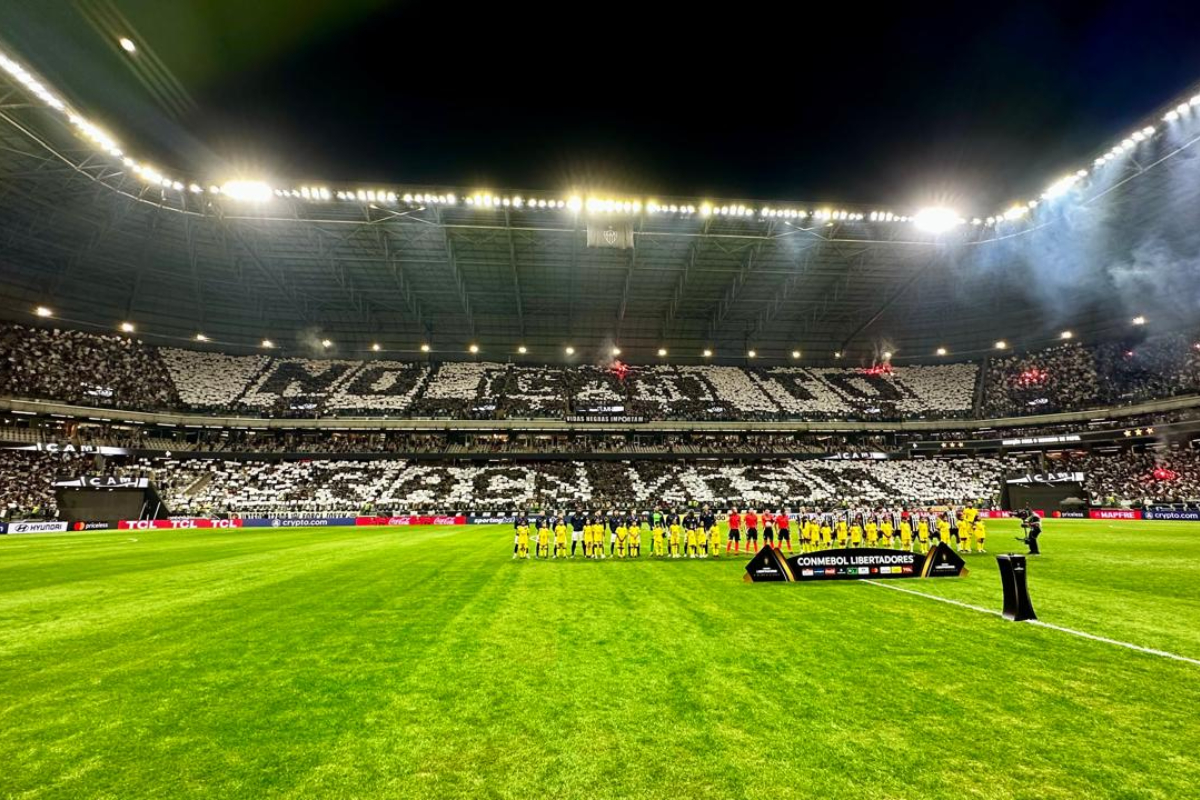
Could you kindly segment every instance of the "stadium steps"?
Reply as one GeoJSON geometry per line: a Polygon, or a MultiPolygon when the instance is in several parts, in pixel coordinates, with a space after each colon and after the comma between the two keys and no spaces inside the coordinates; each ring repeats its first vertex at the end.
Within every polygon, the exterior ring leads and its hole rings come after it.
{"type": "Polygon", "coordinates": [[[190,499],[207,488],[214,478],[213,474],[207,472],[200,476],[182,492],[183,496],[190,499]]]}

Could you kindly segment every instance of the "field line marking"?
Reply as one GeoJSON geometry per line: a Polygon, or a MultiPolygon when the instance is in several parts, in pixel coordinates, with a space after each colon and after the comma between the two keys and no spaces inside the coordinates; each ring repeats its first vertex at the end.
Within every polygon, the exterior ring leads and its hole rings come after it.
{"type": "MultiPolygon", "coordinates": [[[[1025,620],[1026,623],[1095,641],[1109,644],[1156,656],[1200,666],[1200,660],[1164,651],[1146,647],[1056,625],[1039,620],[1025,620]]],[[[996,616],[1002,616],[1001,612],[922,592],[868,579],[861,579],[860,582],[933,600],[996,616]]]]}
{"type": "Polygon", "coordinates": [[[991,614],[997,616],[1002,616],[1001,612],[965,603],[955,600],[934,595],[928,594],[873,580],[867,579],[860,579],[860,582],[865,583],[895,591],[935,600],[957,606],[983,613],[991,614]]]}

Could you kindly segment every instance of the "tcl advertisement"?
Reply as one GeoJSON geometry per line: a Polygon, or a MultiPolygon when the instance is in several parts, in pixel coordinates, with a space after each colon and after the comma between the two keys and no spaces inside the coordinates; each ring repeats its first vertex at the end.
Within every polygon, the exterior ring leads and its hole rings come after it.
{"type": "Polygon", "coordinates": [[[1089,519],[1112,520],[1138,520],[1142,519],[1142,514],[1141,510],[1131,509],[1091,509],[1089,512],[1089,519]]]}
{"type": "Polygon", "coordinates": [[[183,519],[171,519],[123,520],[118,523],[118,529],[125,530],[179,529],[230,529],[243,527],[243,521],[239,519],[224,519],[187,518],[183,519]]]}
{"type": "Polygon", "coordinates": [[[419,525],[464,525],[468,522],[466,516],[393,516],[389,517],[377,516],[365,516],[356,518],[354,524],[360,526],[396,526],[419,525]]]}

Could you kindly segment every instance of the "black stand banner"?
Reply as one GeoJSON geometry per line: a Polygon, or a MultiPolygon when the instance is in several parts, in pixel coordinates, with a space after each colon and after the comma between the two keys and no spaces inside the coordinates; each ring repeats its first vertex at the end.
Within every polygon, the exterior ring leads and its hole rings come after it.
{"type": "Polygon", "coordinates": [[[996,558],[1000,569],[1003,591],[1003,618],[1014,621],[1037,620],[1028,592],[1027,585],[1026,557],[1021,554],[1010,553],[997,555],[996,558]]]}
{"type": "Polygon", "coordinates": [[[777,550],[768,545],[761,548],[746,566],[745,582],[791,582],[797,580],[789,564],[777,550]]]}
{"type": "Polygon", "coordinates": [[[833,549],[793,555],[785,560],[776,552],[765,546],[747,565],[745,581],[749,582],[878,579],[965,576],[969,573],[962,558],[945,543],[940,544],[926,555],[909,551],[878,548],[853,548],[833,549]]]}
{"type": "Polygon", "coordinates": [[[922,577],[957,577],[969,574],[962,557],[945,542],[939,542],[938,546],[928,554],[922,568],[922,577]]]}

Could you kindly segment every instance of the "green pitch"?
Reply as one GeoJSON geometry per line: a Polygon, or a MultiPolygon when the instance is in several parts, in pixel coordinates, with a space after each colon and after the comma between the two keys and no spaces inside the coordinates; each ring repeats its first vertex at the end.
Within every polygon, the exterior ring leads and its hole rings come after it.
{"type": "MultiPolygon", "coordinates": [[[[610,798],[1172,798],[1195,797],[1200,780],[1200,667],[865,584],[748,585],[741,582],[743,560],[619,563],[511,561],[511,529],[426,528],[135,532],[0,537],[0,798],[62,798],[610,798]]],[[[1031,564],[1031,596],[1043,621],[1200,659],[1200,524],[1051,522],[1042,540],[1047,555],[1031,564]]],[[[999,609],[999,585],[993,556],[970,556],[967,579],[894,584],[999,609]]],[[[989,522],[991,550],[1007,550],[1016,526],[989,522]]]]}

